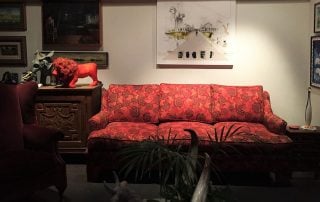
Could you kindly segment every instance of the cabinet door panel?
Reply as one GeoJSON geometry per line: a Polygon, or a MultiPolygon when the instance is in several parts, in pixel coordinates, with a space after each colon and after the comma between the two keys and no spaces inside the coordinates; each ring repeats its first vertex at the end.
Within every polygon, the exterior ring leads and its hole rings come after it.
{"type": "Polygon", "coordinates": [[[59,151],[65,153],[81,153],[86,152],[86,142],[89,132],[87,122],[89,118],[100,111],[101,99],[101,91],[102,85],[92,87],[88,86],[80,86],[72,89],[68,88],[56,88],[53,86],[46,86],[39,88],[36,98],[36,106],[35,104],[36,111],[37,123],[42,126],[56,128],[60,129],[65,135],[63,140],[59,141],[59,151]]]}
{"type": "Polygon", "coordinates": [[[82,118],[81,113],[81,103],[36,103],[36,113],[38,124],[49,127],[53,128],[57,128],[64,131],[65,135],[63,140],[68,141],[81,141],[81,127],[84,123],[81,123],[82,118]]]}

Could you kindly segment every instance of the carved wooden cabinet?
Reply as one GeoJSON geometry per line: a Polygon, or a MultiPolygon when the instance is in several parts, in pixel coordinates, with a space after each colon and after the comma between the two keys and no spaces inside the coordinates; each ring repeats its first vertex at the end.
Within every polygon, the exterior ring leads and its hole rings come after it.
{"type": "Polygon", "coordinates": [[[59,141],[59,151],[63,153],[82,153],[86,151],[86,142],[89,132],[87,122],[90,117],[100,111],[101,97],[101,85],[92,87],[85,85],[74,88],[57,88],[53,86],[45,86],[39,88],[36,98],[36,106],[35,104],[36,111],[37,123],[44,126],[61,129],[65,134],[64,140],[59,141]]]}

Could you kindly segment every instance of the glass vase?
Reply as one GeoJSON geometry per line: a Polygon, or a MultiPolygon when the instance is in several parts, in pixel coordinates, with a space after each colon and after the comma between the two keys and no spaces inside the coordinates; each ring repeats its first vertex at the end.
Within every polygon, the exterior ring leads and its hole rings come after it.
{"type": "Polygon", "coordinates": [[[310,128],[311,127],[312,117],[312,111],[311,96],[311,87],[308,88],[307,101],[305,111],[305,126],[306,128],[310,128]]]}

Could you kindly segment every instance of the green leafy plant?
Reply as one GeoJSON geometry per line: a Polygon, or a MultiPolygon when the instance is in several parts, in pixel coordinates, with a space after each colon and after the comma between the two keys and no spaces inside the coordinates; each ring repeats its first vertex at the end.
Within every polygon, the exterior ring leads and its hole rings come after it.
{"type": "Polygon", "coordinates": [[[190,190],[190,184],[194,185],[197,179],[196,166],[196,159],[199,157],[195,153],[197,149],[192,149],[194,150],[193,154],[183,151],[182,145],[174,146],[173,145],[175,138],[171,139],[169,144],[170,137],[168,140],[156,138],[158,139],[151,138],[148,140],[135,143],[121,150],[120,154],[122,167],[121,171],[126,177],[130,172],[135,172],[135,179],[139,180],[155,171],[158,172],[158,176],[160,183],[160,191],[162,195],[165,195],[172,200],[182,201],[186,198],[185,193],[192,193],[193,190],[190,190]],[[174,176],[174,184],[170,184],[167,182],[174,176]],[[172,146],[169,146],[170,142],[172,146]]]}
{"type": "Polygon", "coordinates": [[[213,153],[221,153],[227,156],[229,155],[227,151],[231,150],[232,151],[236,153],[241,154],[232,144],[225,144],[227,141],[227,139],[232,137],[233,136],[237,136],[245,133],[240,130],[244,126],[236,126],[236,124],[232,124],[227,130],[226,127],[227,126],[223,126],[219,133],[217,129],[218,128],[214,128],[214,133],[212,134],[208,132],[207,134],[211,144],[212,152],[213,153]]]}
{"type": "MultiPolygon", "coordinates": [[[[172,201],[191,201],[195,191],[199,186],[203,187],[201,194],[205,194],[208,202],[233,201],[232,193],[229,187],[225,187],[219,188],[212,186],[210,182],[205,180],[201,181],[200,172],[204,173],[205,169],[208,169],[217,175],[216,166],[211,161],[207,153],[199,154],[198,150],[199,140],[197,134],[191,129],[184,130],[191,134],[191,143],[187,149],[185,145],[180,144],[176,138],[176,136],[171,134],[171,129],[169,132],[169,136],[167,139],[156,137],[151,137],[147,140],[131,144],[121,150],[119,154],[121,166],[120,173],[123,173],[125,177],[132,173],[134,173],[135,180],[140,180],[147,176],[151,176],[151,173],[157,172],[160,185],[160,192],[161,196],[172,201]]],[[[218,145],[226,141],[228,137],[239,134],[241,127],[236,127],[234,124],[227,130],[223,127],[219,133],[215,128],[214,134],[208,134],[212,147],[213,151],[222,149],[218,145]]],[[[209,179],[210,175],[205,177],[209,179]]],[[[198,202],[200,200],[194,200],[198,202]]]]}

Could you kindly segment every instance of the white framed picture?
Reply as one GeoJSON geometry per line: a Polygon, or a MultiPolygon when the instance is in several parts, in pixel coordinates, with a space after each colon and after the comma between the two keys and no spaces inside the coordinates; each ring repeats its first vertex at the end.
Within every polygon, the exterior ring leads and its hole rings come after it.
{"type": "Polygon", "coordinates": [[[235,0],[207,1],[163,1],[159,0],[157,3],[157,63],[161,68],[161,65],[196,65],[233,65],[233,58],[235,46],[235,30],[236,4],[235,0]]]}

